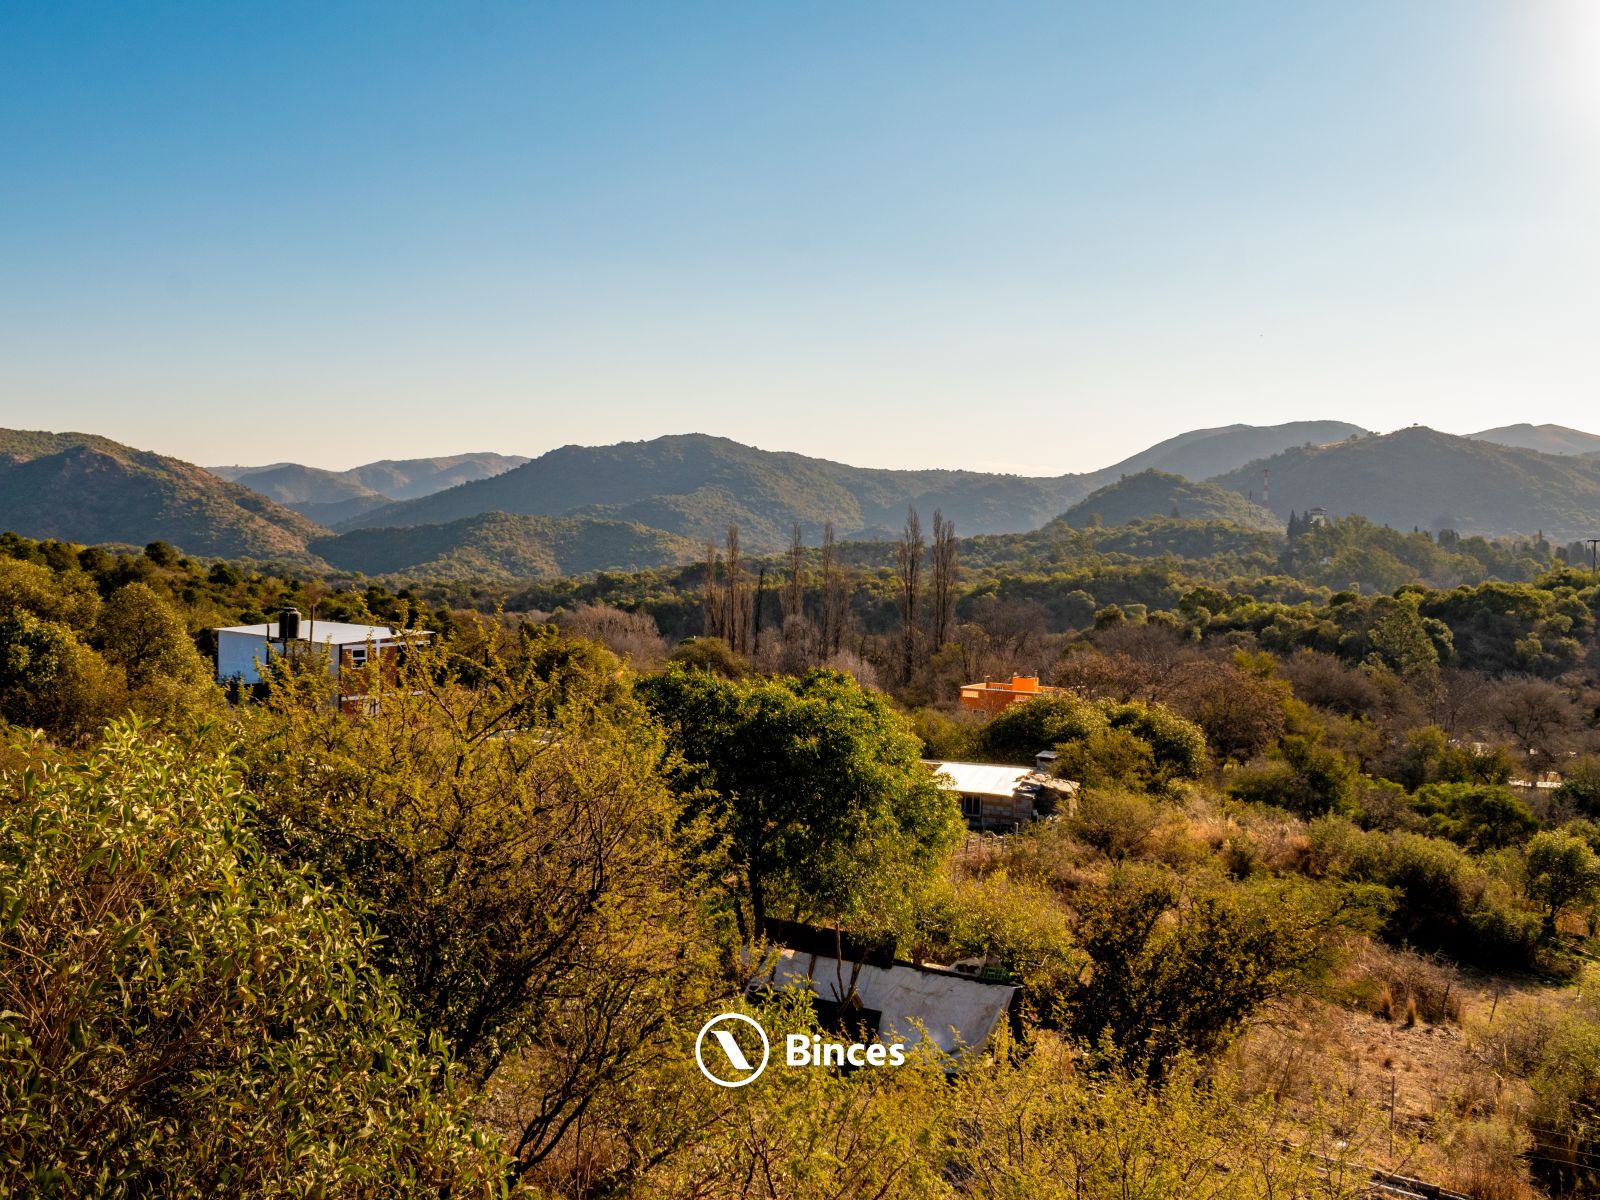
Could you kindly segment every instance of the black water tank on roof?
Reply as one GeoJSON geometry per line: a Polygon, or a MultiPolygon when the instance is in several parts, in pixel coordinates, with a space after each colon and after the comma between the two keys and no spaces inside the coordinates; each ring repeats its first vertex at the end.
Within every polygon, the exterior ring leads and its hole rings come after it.
{"type": "Polygon", "coordinates": [[[294,608],[285,608],[279,613],[278,632],[279,639],[285,641],[298,639],[300,627],[300,611],[294,608]]]}

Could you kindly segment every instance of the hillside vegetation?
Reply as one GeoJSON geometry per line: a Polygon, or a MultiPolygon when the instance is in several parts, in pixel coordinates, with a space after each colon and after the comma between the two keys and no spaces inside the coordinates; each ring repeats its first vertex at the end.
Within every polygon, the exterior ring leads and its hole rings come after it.
{"type": "Polygon", "coordinates": [[[1128,472],[1154,468],[1214,473],[1306,440],[1348,435],[1357,428],[1337,422],[1306,422],[1267,428],[1235,426],[1180,435],[1124,462],[1089,474],[1038,478],[965,471],[911,471],[862,468],[796,454],[761,450],[724,439],[695,434],[603,447],[565,446],[495,478],[458,487],[414,502],[383,507],[342,522],[340,529],[444,522],[486,511],[550,515],[589,515],[637,522],[698,540],[719,539],[729,524],[738,524],[749,549],[772,553],[787,544],[791,525],[798,522],[808,543],[816,544],[827,521],[843,539],[894,536],[910,504],[930,513],[937,508],[965,534],[1020,532],[1038,528],[1095,489],[1128,472]]]}
{"type": "MultiPolygon", "coordinates": [[[[1199,560],[1112,560],[1092,531],[1057,523],[1058,572],[994,573],[922,552],[930,571],[897,608],[893,572],[843,554],[768,564],[767,590],[751,593],[755,564],[729,556],[716,583],[684,577],[686,609],[717,628],[670,649],[637,595],[650,573],[551,583],[614,591],[630,608],[578,601],[553,614],[506,612],[494,588],[473,593],[478,612],[249,566],[0,536],[0,721],[0,1009],[0,1192],[73,1195],[417,1195],[636,1200],[875,1195],[885,1200],[1261,1200],[1359,1200],[1376,1172],[1508,1200],[1593,1194],[1600,1183],[1600,938],[1600,742],[1593,725],[1599,580],[1547,543],[1441,542],[1347,517],[1278,538],[1280,561],[1373,558],[1540,573],[1530,582],[1334,591],[1260,573],[1223,584],[1198,581],[1199,560]],[[779,1059],[749,1088],[716,1092],[695,1066],[696,1035],[716,1013],[749,1012],[773,1037],[853,1038],[852,1019],[798,991],[748,988],[762,934],[791,919],[819,923],[914,962],[970,965],[1023,991],[1021,1009],[972,1055],[913,1052],[902,1070],[791,1069],[779,1059]],[[328,619],[375,620],[432,634],[359,682],[382,702],[341,712],[320,659],[281,657],[256,695],[224,695],[191,636],[286,603],[328,619]],[[974,839],[923,758],[1025,763],[1045,747],[1076,791],[1044,821],[974,839]],[[956,702],[961,683],[1030,667],[1062,690],[985,718],[956,702]],[[1523,786],[1556,763],[1560,787],[1523,786]]],[[[1166,519],[1121,527],[1176,539],[1223,524],[1166,519]]]]}
{"type": "Polygon", "coordinates": [[[403,573],[414,576],[502,582],[549,579],[604,570],[638,570],[688,562],[701,550],[694,542],[635,523],[582,517],[540,517],[487,513],[442,525],[362,530],[313,541],[310,549],[336,568],[372,575],[403,573]]]}
{"type": "Polygon", "coordinates": [[[1335,515],[1355,514],[1401,529],[1453,530],[1464,535],[1529,536],[1540,532],[1563,541],[1594,536],[1600,527],[1600,461],[1584,457],[1550,455],[1417,428],[1320,447],[1291,449],[1210,480],[1243,496],[1253,490],[1259,495],[1263,468],[1271,471],[1271,510],[1280,518],[1318,506],[1335,515]]]}
{"type": "Polygon", "coordinates": [[[190,463],[133,448],[93,435],[0,430],[0,528],[40,537],[56,537],[82,542],[145,543],[161,539],[196,554],[254,558],[305,557],[307,541],[325,531],[305,517],[241,485],[227,482],[190,463]]]}
{"type": "Polygon", "coordinates": [[[1091,494],[1066,512],[1065,521],[1076,529],[1092,525],[1119,526],[1142,520],[1165,517],[1203,521],[1227,521],[1247,530],[1280,531],[1285,527],[1269,511],[1223,487],[1203,482],[1195,483],[1176,475],[1152,469],[1128,476],[1091,494]]]}

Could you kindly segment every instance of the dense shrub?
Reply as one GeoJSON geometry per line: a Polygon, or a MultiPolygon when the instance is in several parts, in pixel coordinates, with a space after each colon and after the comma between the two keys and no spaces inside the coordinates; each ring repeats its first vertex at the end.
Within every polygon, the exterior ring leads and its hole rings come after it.
{"type": "Polygon", "coordinates": [[[1417,811],[1427,819],[1432,832],[1473,850],[1496,849],[1522,843],[1537,829],[1538,823],[1525,803],[1508,788],[1494,785],[1461,783],[1432,783],[1419,788],[1416,797],[1417,811]]]}
{"type": "Polygon", "coordinates": [[[1351,880],[1378,884],[1391,890],[1392,906],[1383,934],[1394,944],[1442,950],[1458,959],[1492,967],[1519,968],[1533,964],[1539,938],[1539,918],[1521,908],[1505,883],[1490,876],[1467,852],[1447,842],[1414,833],[1363,833],[1346,828],[1338,835],[1345,843],[1337,852],[1329,852],[1336,826],[1324,825],[1314,832],[1314,855],[1319,841],[1330,858],[1344,858],[1344,872],[1351,880]]]}
{"type": "Polygon", "coordinates": [[[1321,900],[1287,887],[1258,891],[1236,886],[1184,895],[1173,877],[1147,869],[1119,871],[1103,894],[1086,905],[1078,939],[1091,964],[1086,981],[1071,997],[1069,1027],[1083,1041],[1109,1049],[1121,1063],[1156,1078],[1185,1054],[1211,1055],[1225,1047],[1263,1002],[1284,992],[1324,961],[1324,939],[1335,928],[1326,913],[1312,913],[1321,900]]]}
{"type": "Polygon", "coordinates": [[[1041,750],[1054,749],[1057,753],[1056,773],[1088,785],[1126,785],[1161,791],[1180,781],[1200,777],[1206,765],[1206,739],[1200,727],[1161,705],[1133,701],[1089,700],[1070,694],[1048,696],[1012,705],[995,716],[977,735],[976,754],[992,762],[1030,763],[1041,750]]]}
{"type": "Polygon", "coordinates": [[[0,823],[0,1194],[134,1196],[475,1195],[498,1189],[499,1159],[472,1136],[447,1053],[403,1017],[392,991],[368,964],[373,942],[335,896],[265,855],[249,832],[247,802],[229,769],[127,724],[110,729],[103,749],[85,763],[7,777],[0,823]]]}

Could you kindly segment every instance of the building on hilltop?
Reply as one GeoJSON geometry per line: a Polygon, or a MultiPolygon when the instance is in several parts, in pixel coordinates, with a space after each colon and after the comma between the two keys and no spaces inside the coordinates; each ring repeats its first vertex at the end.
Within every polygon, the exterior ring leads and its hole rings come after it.
{"type": "Polygon", "coordinates": [[[971,830],[980,832],[1009,831],[1038,818],[1071,811],[1075,806],[1079,786],[1077,782],[1058,779],[1046,773],[1054,752],[1043,752],[1032,767],[978,763],[923,760],[935,772],[943,787],[958,798],[962,814],[971,830]]]}
{"type": "Polygon", "coordinates": [[[994,682],[987,680],[962,686],[960,690],[960,702],[962,707],[992,715],[1015,703],[1048,695],[1061,694],[1065,689],[1041,685],[1037,676],[1013,675],[1009,681],[994,682]]]}
{"type": "Polygon", "coordinates": [[[357,687],[365,687],[365,668],[376,663],[385,678],[393,680],[401,648],[408,643],[414,645],[428,641],[432,634],[425,630],[398,630],[391,627],[330,621],[304,620],[296,608],[283,609],[276,622],[214,629],[217,641],[216,676],[218,683],[251,686],[261,682],[261,667],[272,658],[285,655],[322,653],[327,656],[329,673],[334,682],[334,696],[342,709],[354,712],[372,699],[357,687]]]}

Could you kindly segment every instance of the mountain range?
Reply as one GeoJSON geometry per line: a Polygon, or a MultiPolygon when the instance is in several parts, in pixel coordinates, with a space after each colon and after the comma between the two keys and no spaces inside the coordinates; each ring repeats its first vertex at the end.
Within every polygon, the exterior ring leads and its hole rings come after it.
{"type": "Polygon", "coordinates": [[[1600,456],[1556,455],[1492,442],[1479,435],[1459,437],[1415,426],[1385,436],[1370,436],[1323,447],[1295,447],[1213,478],[1210,482],[1240,494],[1261,497],[1264,472],[1270,472],[1270,510],[1281,519],[1294,510],[1322,507],[1331,515],[1361,514],[1382,525],[1503,536],[1543,534],[1562,541],[1600,534],[1600,456]]]}
{"type": "Polygon", "coordinates": [[[1535,425],[1522,423],[1496,428],[1469,435],[1473,439],[1508,446],[1533,450],[1552,455],[1587,455],[1600,453],[1600,436],[1552,424],[1535,425]]]}
{"type": "Polygon", "coordinates": [[[1314,421],[1267,427],[1236,425],[1184,433],[1098,471],[1043,478],[949,470],[868,469],[693,433],[602,447],[566,446],[532,459],[486,454],[375,463],[338,473],[289,463],[212,470],[87,434],[0,431],[0,529],[83,542],[171,542],[191,554],[296,559],[352,571],[508,579],[655,566],[684,561],[737,523],[748,553],[771,553],[786,546],[793,523],[814,543],[830,521],[841,538],[873,540],[896,536],[912,504],[928,519],[937,508],[965,535],[1031,532],[1059,518],[1070,525],[1112,525],[1169,514],[1275,532],[1291,511],[1320,507],[1332,514],[1360,513],[1380,523],[1495,535],[1595,536],[1600,516],[1600,437],[1556,426],[1514,425],[1462,437],[1417,427],[1379,436],[1344,422],[1314,421]]]}
{"type": "Polygon", "coordinates": [[[245,485],[323,525],[332,525],[399,500],[413,499],[504,472],[528,461],[527,457],[485,453],[404,460],[382,460],[338,472],[291,463],[278,463],[260,467],[232,466],[206,468],[214,475],[245,485]]]}
{"type": "Polygon", "coordinates": [[[487,511],[532,515],[584,516],[635,522],[700,541],[720,539],[729,524],[738,524],[747,547],[761,553],[786,546],[795,522],[808,542],[819,539],[824,522],[831,521],[841,538],[872,539],[895,536],[911,504],[928,515],[937,508],[965,534],[1021,532],[1037,528],[1097,489],[1123,476],[1154,468],[1175,473],[1226,470],[1288,447],[1360,435],[1359,426],[1320,421],[1261,427],[1238,425],[1183,434],[1097,472],[1035,477],[946,470],[889,470],[857,467],[792,453],[761,450],[722,438],[692,433],[604,447],[565,446],[496,476],[414,500],[378,508],[335,525],[336,529],[440,524],[487,511]]]}

